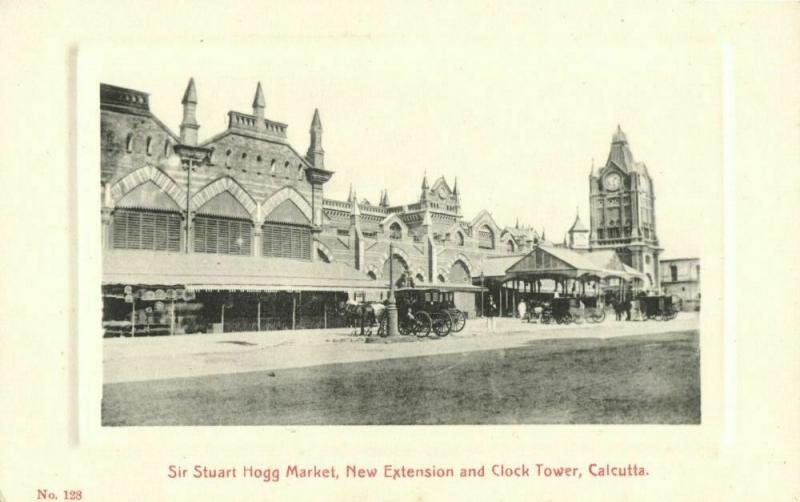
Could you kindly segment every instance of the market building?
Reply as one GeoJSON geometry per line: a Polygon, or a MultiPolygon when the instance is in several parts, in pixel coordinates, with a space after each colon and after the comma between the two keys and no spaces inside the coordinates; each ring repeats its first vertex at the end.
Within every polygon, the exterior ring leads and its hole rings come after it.
{"type": "MultiPolygon", "coordinates": [[[[589,230],[578,217],[563,244],[553,245],[529,225],[500,226],[485,208],[470,220],[463,217],[458,181],[422,178],[418,201],[392,205],[388,188],[372,203],[352,190],[345,201],[325,197],[325,183],[335,174],[325,162],[322,119],[318,110],[310,113],[309,144],[304,154],[287,142],[287,124],[267,118],[264,91],[258,83],[250,114],[230,110],[226,129],[200,142],[195,81],[191,79],[182,98],[183,116],[178,135],[150,111],[148,93],[106,84],[100,86],[101,146],[101,177],[104,319],[107,330],[182,333],[204,330],[229,331],[334,327],[343,321],[337,312],[346,299],[383,299],[388,289],[390,266],[398,283],[454,290],[457,307],[473,316],[481,314],[486,288],[505,306],[506,314],[519,296],[543,287],[533,268],[508,270],[519,261],[542,265],[545,254],[568,265],[572,292],[578,282],[599,292],[615,280],[632,282],[651,274],[657,282],[658,242],[655,234],[652,183],[643,164],[633,162],[622,131],[616,132],[606,167],[590,175],[592,212],[589,230]]],[[[569,288],[559,275],[550,274],[552,287],[569,288]]]]}

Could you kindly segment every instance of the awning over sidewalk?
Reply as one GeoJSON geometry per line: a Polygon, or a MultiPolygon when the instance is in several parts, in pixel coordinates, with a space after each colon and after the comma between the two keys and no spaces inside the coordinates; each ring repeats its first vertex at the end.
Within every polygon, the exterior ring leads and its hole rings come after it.
{"type": "Polygon", "coordinates": [[[108,250],[103,257],[103,285],[132,285],[151,286],[180,285],[191,291],[346,291],[351,290],[388,289],[384,285],[342,263],[329,263],[275,258],[194,253],[190,254],[141,251],[108,250]]]}
{"type": "Polygon", "coordinates": [[[419,284],[414,287],[397,288],[395,291],[433,290],[436,290],[452,292],[471,292],[478,293],[482,291],[488,291],[488,289],[466,283],[436,283],[432,284],[419,284]]]}

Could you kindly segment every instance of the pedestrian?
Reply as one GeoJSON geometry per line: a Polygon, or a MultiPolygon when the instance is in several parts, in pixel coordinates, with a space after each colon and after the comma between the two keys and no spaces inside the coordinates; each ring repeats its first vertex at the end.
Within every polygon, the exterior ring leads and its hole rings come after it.
{"type": "Polygon", "coordinates": [[[518,308],[518,312],[519,318],[522,322],[523,321],[525,320],[527,310],[527,306],[524,300],[520,300],[520,301],[517,308],[518,308]]]}
{"type": "Polygon", "coordinates": [[[497,314],[497,307],[492,296],[490,294],[486,311],[487,319],[487,331],[490,333],[494,333],[496,329],[495,318],[497,314]]]}

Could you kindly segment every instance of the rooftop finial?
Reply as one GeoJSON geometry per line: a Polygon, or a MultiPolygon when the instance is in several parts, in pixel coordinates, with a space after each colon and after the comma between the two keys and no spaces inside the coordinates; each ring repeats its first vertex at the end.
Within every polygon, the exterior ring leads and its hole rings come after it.
{"type": "Polygon", "coordinates": [[[252,106],[253,108],[253,115],[259,119],[263,120],[264,116],[265,104],[265,100],[263,92],[261,83],[258,81],[257,87],[252,106]]]}
{"type": "Polygon", "coordinates": [[[309,132],[310,136],[310,142],[306,157],[315,168],[324,169],[324,150],[322,146],[322,129],[320,117],[318,109],[315,110],[309,132]]]}
{"type": "Polygon", "coordinates": [[[428,190],[429,187],[427,179],[427,172],[425,169],[422,184],[422,190],[428,190]]]}
{"type": "Polygon", "coordinates": [[[183,110],[183,119],[180,125],[180,133],[181,143],[187,145],[196,146],[198,141],[198,133],[199,125],[196,118],[197,94],[194,79],[191,77],[182,100],[183,110]]]}
{"type": "Polygon", "coordinates": [[[184,106],[188,103],[197,104],[197,94],[195,84],[193,77],[191,77],[181,102],[184,106]]]}
{"type": "Polygon", "coordinates": [[[315,109],[312,121],[312,129],[315,128],[321,129],[322,128],[321,121],[318,108],[315,108],[315,109]]]}
{"type": "Polygon", "coordinates": [[[354,198],[354,195],[352,183],[351,183],[349,187],[348,197],[347,198],[347,202],[352,202],[354,198]]]}

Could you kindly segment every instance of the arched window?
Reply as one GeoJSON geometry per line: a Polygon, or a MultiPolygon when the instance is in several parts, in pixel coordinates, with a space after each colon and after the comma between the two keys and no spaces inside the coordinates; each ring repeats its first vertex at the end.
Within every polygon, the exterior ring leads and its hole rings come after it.
{"type": "Polygon", "coordinates": [[[395,222],[390,225],[389,234],[390,239],[396,240],[400,240],[402,237],[402,229],[400,225],[396,222],[395,222]]]}
{"type": "Polygon", "coordinates": [[[126,149],[129,154],[133,151],[133,133],[129,133],[127,136],[126,141],[126,149]]]}
{"type": "Polygon", "coordinates": [[[478,231],[479,243],[479,247],[483,249],[495,249],[494,236],[494,232],[486,225],[482,225],[478,231]]]}
{"type": "Polygon", "coordinates": [[[150,180],[139,185],[117,201],[116,208],[113,213],[112,235],[111,246],[116,249],[131,249],[176,252],[180,251],[182,236],[182,220],[177,204],[159,187],[150,180]]]}
{"type": "Polygon", "coordinates": [[[276,171],[276,163],[275,159],[272,159],[270,163],[270,174],[274,175],[276,171]]]}
{"type": "Polygon", "coordinates": [[[268,214],[262,227],[263,242],[262,247],[262,254],[269,257],[288,258],[299,260],[310,260],[312,256],[311,225],[308,219],[292,200],[286,200],[268,214]]]}
{"type": "Polygon", "coordinates": [[[146,142],[146,154],[147,156],[151,156],[152,154],[152,139],[151,137],[147,137],[146,142]]]}
{"type": "Polygon", "coordinates": [[[402,283],[406,281],[408,276],[408,266],[404,259],[395,254],[386,260],[383,265],[382,274],[384,280],[389,281],[390,279],[390,271],[396,286],[400,287],[402,283]]]}
{"type": "Polygon", "coordinates": [[[471,278],[468,269],[464,263],[460,259],[454,263],[449,272],[449,282],[454,283],[471,283],[471,278]]]}
{"type": "Polygon", "coordinates": [[[167,138],[164,143],[164,156],[167,157],[170,155],[170,149],[171,145],[169,140],[167,138]]]}
{"type": "Polygon", "coordinates": [[[303,178],[303,168],[302,164],[298,164],[297,178],[298,180],[302,180],[303,178]]]}
{"type": "Polygon", "coordinates": [[[506,249],[508,253],[514,253],[515,251],[515,246],[513,240],[509,239],[506,244],[506,249]]]}
{"type": "Polygon", "coordinates": [[[460,232],[456,232],[456,235],[457,243],[459,247],[463,247],[464,245],[464,237],[462,233],[460,232]]]}

